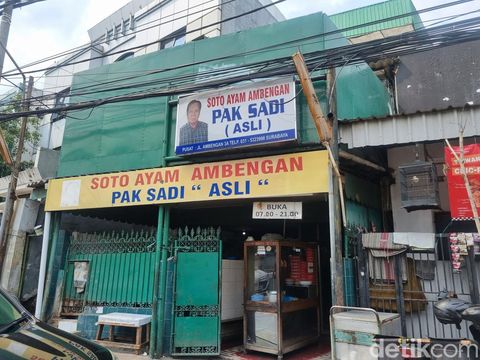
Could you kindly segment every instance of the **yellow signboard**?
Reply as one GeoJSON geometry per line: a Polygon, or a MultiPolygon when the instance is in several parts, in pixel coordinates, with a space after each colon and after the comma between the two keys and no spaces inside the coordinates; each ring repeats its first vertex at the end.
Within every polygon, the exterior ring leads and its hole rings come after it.
{"type": "Polygon", "coordinates": [[[54,179],[49,182],[46,204],[46,211],[55,211],[129,206],[234,199],[273,197],[311,194],[328,192],[328,158],[325,150],[239,160],[132,171],[119,173],[103,174],[70,178],[54,179]]]}

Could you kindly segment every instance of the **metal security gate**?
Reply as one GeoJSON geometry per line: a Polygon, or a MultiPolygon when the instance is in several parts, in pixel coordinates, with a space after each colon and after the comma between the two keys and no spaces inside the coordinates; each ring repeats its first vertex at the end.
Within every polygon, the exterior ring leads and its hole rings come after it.
{"type": "Polygon", "coordinates": [[[220,229],[209,228],[205,229],[190,229],[178,230],[178,238],[174,244],[174,249],[176,261],[175,266],[173,312],[172,355],[212,356],[220,354],[220,326],[221,316],[220,312],[221,296],[221,240],[219,239],[220,229]]]}
{"type": "Polygon", "coordinates": [[[66,266],[65,285],[63,293],[62,315],[77,315],[83,312],[86,306],[150,307],[153,299],[153,284],[155,252],[156,230],[150,231],[126,231],[88,234],[84,233],[73,233],[69,247],[66,266]]]}
{"type": "MultiPolygon", "coordinates": [[[[471,302],[476,302],[478,297],[480,263],[474,259],[474,255],[465,258],[465,264],[457,272],[452,268],[452,255],[448,239],[448,234],[436,234],[433,247],[424,249],[408,247],[401,249],[391,249],[391,256],[387,257],[380,255],[387,247],[376,247],[373,251],[363,248],[360,235],[358,239],[356,270],[358,278],[357,299],[357,305],[364,307],[371,307],[378,311],[396,313],[400,315],[402,335],[407,337],[464,338],[469,338],[468,324],[464,321],[459,330],[453,325],[442,325],[435,317],[433,311],[433,304],[437,302],[440,296],[445,296],[449,293],[461,299],[471,302]]],[[[380,236],[382,234],[364,234],[380,236]]]]}

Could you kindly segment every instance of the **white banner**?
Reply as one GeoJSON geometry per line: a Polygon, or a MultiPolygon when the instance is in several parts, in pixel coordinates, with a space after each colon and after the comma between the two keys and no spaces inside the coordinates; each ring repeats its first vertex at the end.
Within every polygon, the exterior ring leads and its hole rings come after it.
{"type": "Polygon", "coordinates": [[[297,139],[295,95],[295,82],[290,78],[284,78],[253,83],[249,85],[219,89],[213,92],[198,93],[194,95],[179,98],[177,113],[175,152],[179,155],[249,146],[286,141],[291,141],[297,139]]]}

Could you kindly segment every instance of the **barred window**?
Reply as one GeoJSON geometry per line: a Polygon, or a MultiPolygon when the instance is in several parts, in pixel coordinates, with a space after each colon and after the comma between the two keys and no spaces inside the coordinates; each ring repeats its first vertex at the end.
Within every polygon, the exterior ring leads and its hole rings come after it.
{"type": "MultiPolygon", "coordinates": [[[[69,104],[69,100],[70,88],[66,88],[68,89],[63,90],[56,95],[55,102],[55,108],[68,106],[67,105],[69,104]]],[[[58,111],[60,112],[52,113],[51,119],[52,123],[62,119],[66,117],[66,111],[58,111]]]]}

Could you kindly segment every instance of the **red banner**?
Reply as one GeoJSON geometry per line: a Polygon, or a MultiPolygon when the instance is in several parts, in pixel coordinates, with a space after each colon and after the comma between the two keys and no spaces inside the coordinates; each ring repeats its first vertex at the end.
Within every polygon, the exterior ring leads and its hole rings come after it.
{"type": "MultiPolygon", "coordinates": [[[[473,218],[473,214],[463,178],[461,174],[460,165],[456,160],[450,149],[446,146],[445,151],[445,159],[447,167],[448,190],[449,194],[451,217],[463,219],[468,218],[473,218]]],[[[472,191],[475,204],[480,213],[480,144],[464,145],[464,158],[465,168],[472,191]]],[[[459,155],[460,152],[459,147],[453,147],[454,151],[459,155]]]]}

